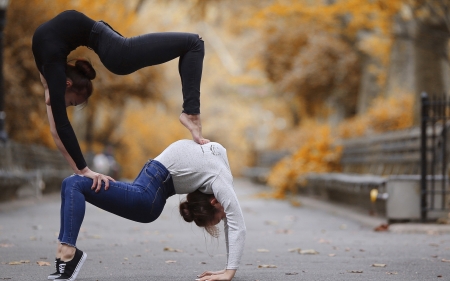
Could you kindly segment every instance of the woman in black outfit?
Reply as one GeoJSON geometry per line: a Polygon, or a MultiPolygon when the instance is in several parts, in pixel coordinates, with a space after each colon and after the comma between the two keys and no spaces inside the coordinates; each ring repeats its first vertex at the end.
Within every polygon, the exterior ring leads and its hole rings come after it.
{"type": "Polygon", "coordinates": [[[96,75],[95,71],[90,63],[84,60],[77,60],[74,65],[67,63],[67,55],[79,46],[86,46],[95,51],[105,66],[112,72],[119,75],[126,75],[144,67],[163,63],[179,57],[179,72],[181,77],[183,97],[183,111],[180,117],[181,123],[189,129],[196,143],[204,144],[210,142],[201,136],[200,105],[200,86],[204,53],[204,43],[198,34],[169,32],[163,33],[154,33],[128,38],[122,36],[103,21],[95,21],[80,12],[69,10],[61,13],[54,18],[40,25],[35,31],[32,42],[32,49],[44,88],[47,107],[47,113],[53,137],[57,146],[76,173],[93,179],[93,190],[104,181],[107,188],[112,178],[92,171],[87,167],[75,134],[67,116],[66,107],[73,106],[86,102],[92,92],[93,87],[91,81],[96,75]]]}

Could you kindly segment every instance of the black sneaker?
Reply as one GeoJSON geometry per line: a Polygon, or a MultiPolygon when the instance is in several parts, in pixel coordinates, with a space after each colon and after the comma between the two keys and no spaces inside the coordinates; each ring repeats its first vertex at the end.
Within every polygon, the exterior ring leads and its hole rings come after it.
{"type": "Polygon", "coordinates": [[[60,258],[56,258],[55,260],[56,272],[53,273],[48,276],[48,280],[53,280],[57,278],[61,275],[59,268],[59,265],[61,261],[60,258]]]}
{"type": "Polygon", "coordinates": [[[53,280],[72,281],[74,281],[76,278],[85,260],[86,260],[87,254],[78,249],[77,248],[73,259],[72,260],[67,262],[61,261],[59,265],[59,270],[61,274],[62,275],[53,280]]]}

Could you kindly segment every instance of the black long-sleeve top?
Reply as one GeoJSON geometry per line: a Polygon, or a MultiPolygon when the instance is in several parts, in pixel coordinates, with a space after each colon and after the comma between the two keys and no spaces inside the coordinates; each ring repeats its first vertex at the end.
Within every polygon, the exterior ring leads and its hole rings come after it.
{"type": "Polygon", "coordinates": [[[68,118],[65,102],[66,80],[65,72],[67,61],[67,57],[71,51],[80,46],[88,46],[90,33],[95,21],[89,18],[83,14],[73,10],[69,10],[61,13],[54,18],[44,23],[37,28],[33,36],[32,43],[32,49],[36,64],[41,74],[43,75],[47,82],[54,121],[57,133],[66,150],[74,161],[78,169],[81,170],[87,166],[73,129],[68,118]]]}

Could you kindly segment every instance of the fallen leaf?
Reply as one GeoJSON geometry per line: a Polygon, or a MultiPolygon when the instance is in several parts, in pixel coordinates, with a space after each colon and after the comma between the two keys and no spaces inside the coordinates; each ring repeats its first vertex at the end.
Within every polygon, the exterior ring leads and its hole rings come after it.
{"type": "Polygon", "coordinates": [[[166,247],[165,246],[164,251],[173,252],[184,252],[182,250],[176,249],[170,247],[166,247]]]}
{"type": "Polygon", "coordinates": [[[301,250],[301,248],[292,248],[287,250],[290,252],[300,252],[301,250]]]}
{"type": "Polygon", "coordinates": [[[126,261],[128,261],[128,258],[126,257],[123,259],[126,261]]]}
{"type": "Polygon", "coordinates": [[[50,266],[51,264],[49,262],[43,261],[37,261],[37,264],[40,266],[50,266]]]}
{"type": "Polygon", "coordinates": [[[347,272],[351,273],[363,273],[363,271],[361,270],[352,270],[347,272]]]}
{"type": "Polygon", "coordinates": [[[19,265],[24,263],[28,263],[31,261],[27,260],[21,260],[19,261],[15,261],[7,263],[10,265],[19,265]]]}
{"type": "Polygon", "coordinates": [[[258,265],[258,268],[277,268],[277,266],[275,265],[268,265],[264,264],[262,265],[258,265]]]}
{"type": "Polygon", "coordinates": [[[321,239],[317,242],[323,244],[330,244],[331,242],[329,240],[321,239]]]}
{"type": "Polygon", "coordinates": [[[387,231],[389,230],[389,224],[382,224],[380,225],[375,228],[374,227],[374,231],[378,232],[387,231]]]}
{"type": "Polygon", "coordinates": [[[327,256],[332,257],[333,257],[337,254],[330,254],[327,256]]]}
{"type": "Polygon", "coordinates": [[[271,252],[267,249],[257,249],[257,252],[262,252],[260,253],[267,252],[271,252]]]}
{"type": "Polygon", "coordinates": [[[300,250],[299,253],[302,254],[310,254],[312,255],[319,254],[318,252],[313,249],[308,249],[306,250],[300,250]]]}
{"type": "Polygon", "coordinates": [[[278,234],[292,234],[293,232],[292,230],[286,229],[279,229],[275,232],[278,234]]]}
{"type": "Polygon", "coordinates": [[[386,264],[372,264],[372,267],[386,267],[386,264]]]}
{"type": "Polygon", "coordinates": [[[285,275],[298,275],[298,273],[296,272],[292,272],[288,273],[285,273],[285,275]]]}
{"type": "Polygon", "coordinates": [[[386,272],[386,274],[391,275],[396,275],[399,273],[395,272],[386,272]]]}
{"type": "Polygon", "coordinates": [[[176,261],[174,260],[168,260],[164,262],[168,264],[172,263],[176,263],[176,261]]]}
{"type": "Polygon", "coordinates": [[[301,202],[297,200],[293,199],[291,199],[290,202],[293,207],[299,207],[301,206],[301,202]]]}
{"type": "Polygon", "coordinates": [[[450,264],[450,260],[446,259],[443,259],[440,261],[445,262],[449,262],[450,264]]]}
{"type": "Polygon", "coordinates": [[[205,262],[200,262],[200,264],[208,264],[205,262]]]}

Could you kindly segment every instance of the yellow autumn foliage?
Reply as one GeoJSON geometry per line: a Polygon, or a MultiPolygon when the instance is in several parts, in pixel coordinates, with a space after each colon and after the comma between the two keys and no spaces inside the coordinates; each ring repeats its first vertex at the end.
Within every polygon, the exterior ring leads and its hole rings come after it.
{"type": "Polygon", "coordinates": [[[413,94],[400,94],[399,95],[387,98],[381,97],[376,98],[365,114],[357,116],[347,120],[339,125],[338,132],[340,138],[348,138],[361,136],[372,133],[379,133],[407,128],[413,126],[414,112],[414,107],[415,99],[413,94]]]}
{"type": "Polygon", "coordinates": [[[158,105],[154,104],[140,105],[136,103],[132,106],[134,110],[128,110],[125,115],[121,128],[115,137],[121,140],[116,154],[117,160],[122,165],[122,177],[132,179],[136,176],[146,161],[157,156],[171,143],[177,140],[182,139],[191,138],[189,133],[172,114],[168,114],[163,110],[158,109],[158,105]]]}
{"type": "Polygon", "coordinates": [[[301,127],[299,131],[303,135],[303,139],[299,146],[300,148],[292,155],[285,158],[275,165],[268,178],[268,184],[274,188],[272,196],[279,199],[283,199],[288,191],[295,192],[297,180],[303,181],[306,174],[313,172],[327,172],[339,170],[339,162],[341,151],[340,147],[334,145],[334,140],[330,126],[326,124],[321,124],[315,121],[306,121],[301,127]]]}
{"type": "Polygon", "coordinates": [[[336,172],[340,171],[340,167],[339,163],[341,155],[342,147],[336,144],[338,139],[348,138],[360,136],[372,133],[379,133],[407,128],[413,126],[413,117],[414,95],[400,94],[398,96],[385,98],[380,97],[375,99],[367,113],[344,121],[334,131],[329,124],[321,124],[316,121],[311,121],[303,122],[294,133],[291,132],[288,134],[297,136],[297,144],[299,148],[291,155],[278,162],[272,169],[268,179],[268,184],[274,189],[270,196],[283,200],[288,192],[295,193],[297,186],[306,184],[305,177],[308,173],[317,173],[336,172]]]}

